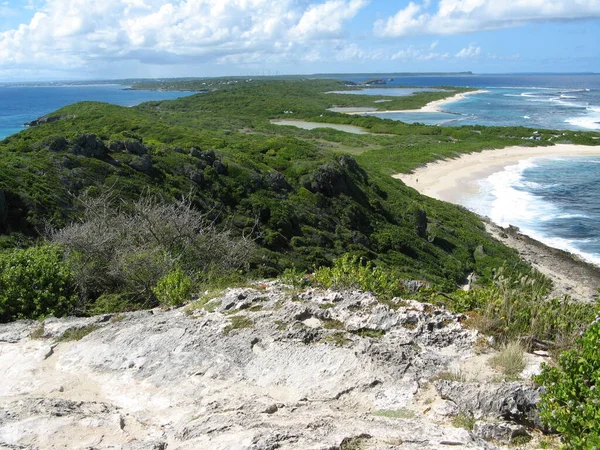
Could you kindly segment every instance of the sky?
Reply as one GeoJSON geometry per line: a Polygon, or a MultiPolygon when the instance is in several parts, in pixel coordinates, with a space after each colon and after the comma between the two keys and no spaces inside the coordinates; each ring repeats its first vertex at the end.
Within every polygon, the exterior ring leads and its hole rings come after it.
{"type": "Polygon", "coordinates": [[[443,72],[507,73],[524,72],[600,72],[600,0],[206,0],[0,0],[0,82],[20,81],[271,75],[282,74],[347,73],[443,72]]]}

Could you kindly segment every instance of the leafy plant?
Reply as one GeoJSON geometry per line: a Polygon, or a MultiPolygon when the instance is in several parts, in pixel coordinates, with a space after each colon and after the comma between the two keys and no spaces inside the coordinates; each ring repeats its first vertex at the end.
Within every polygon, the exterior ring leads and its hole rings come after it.
{"type": "Polygon", "coordinates": [[[600,447],[600,321],[596,320],[582,336],[578,341],[576,348],[565,352],[560,355],[556,366],[544,365],[541,374],[535,377],[535,381],[545,387],[545,391],[542,395],[538,407],[542,421],[550,428],[562,433],[562,439],[568,449],[588,449],[600,447]]]}
{"type": "Polygon", "coordinates": [[[38,318],[51,315],[59,317],[72,311],[77,302],[71,269],[62,259],[62,250],[56,246],[48,245],[40,245],[24,249],[17,249],[0,252],[0,322],[4,322],[24,318],[38,318]]]}
{"type": "Polygon", "coordinates": [[[189,300],[192,290],[193,283],[191,278],[185,274],[180,267],[176,267],[175,269],[170,271],[167,275],[160,279],[152,290],[160,303],[164,305],[175,306],[189,300]]]}
{"type": "Polygon", "coordinates": [[[313,276],[315,281],[326,288],[343,289],[360,289],[373,292],[384,298],[390,298],[402,294],[403,290],[398,280],[390,271],[376,266],[370,261],[365,263],[363,259],[351,254],[346,254],[334,261],[333,267],[321,267],[314,272],[313,276]]]}

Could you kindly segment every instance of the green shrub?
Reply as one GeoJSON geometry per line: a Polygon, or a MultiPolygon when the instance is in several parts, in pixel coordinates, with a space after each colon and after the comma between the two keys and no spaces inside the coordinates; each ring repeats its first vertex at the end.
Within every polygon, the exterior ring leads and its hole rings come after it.
{"type": "Polygon", "coordinates": [[[542,421],[551,428],[561,433],[563,441],[569,449],[600,448],[600,321],[596,321],[583,335],[578,341],[575,349],[567,351],[560,355],[556,367],[544,365],[541,374],[534,378],[536,382],[544,386],[546,390],[541,397],[538,407],[542,421]]]}
{"type": "Polygon", "coordinates": [[[363,259],[351,254],[347,254],[335,260],[333,267],[321,267],[314,272],[313,276],[315,281],[322,286],[326,288],[343,289],[359,289],[373,292],[386,299],[401,295],[403,291],[397,278],[389,271],[376,266],[370,261],[364,263],[363,259]]]}
{"type": "Polygon", "coordinates": [[[0,323],[25,318],[37,318],[51,315],[59,317],[69,313],[75,306],[77,299],[75,292],[70,267],[62,260],[62,251],[58,247],[49,245],[41,245],[24,249],[0,252],[0,323]]]}
{"type": "Polygon", "coordinates": [[[189,299],[191,294],[193,284],[191,278],[185,274],[181,268],[177,267],[162,278],[158,280],[156,287],[152,288],[152,290],[161,304],[174,306],[182,303],[189,299]]]}

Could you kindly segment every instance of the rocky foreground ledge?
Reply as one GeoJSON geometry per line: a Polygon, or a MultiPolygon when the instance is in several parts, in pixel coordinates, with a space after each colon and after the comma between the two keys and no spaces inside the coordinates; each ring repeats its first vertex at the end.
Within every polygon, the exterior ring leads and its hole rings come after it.
{"type": "MultiPolygon", "coordinates": [[[[518,436],[535,435],[539,422],[535,408],[539,391],[526,381],[502,382],[487,362],[494,352],[486,348],[488,340],[461,325],[463,317],[424,303],[396,301],[381,303],[371,294],[362,292],[296,291],[275,281],[244,288],[231,289],[195,310],[192,305],[174,310],[156,310],[88,318],[48,319],[44,322],[22,321],[0,326],[0,449],[233,449],[238,450],[305,449],[495,449],[514,440],[518,436]],[[478,420],[471,431],[453,426],[462,419],[478,420]]],[[[536,370],[543,358],[530,355],[524,378],[536,370]]]]}

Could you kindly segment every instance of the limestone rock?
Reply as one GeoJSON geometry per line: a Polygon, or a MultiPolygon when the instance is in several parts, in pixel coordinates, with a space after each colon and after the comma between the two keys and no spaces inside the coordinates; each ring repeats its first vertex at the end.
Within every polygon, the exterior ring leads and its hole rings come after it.
{"type": "Polygon", "coordinates": [[[495,447],[467,431],[428,420],[426,416],[407,419],[381,416],[375,411],[398,411],[414,403],[422,380],[448,368],[472,352],[477,334],[461,327],[457,315],[431,305],[396,300],[395,308],[379,302],[373,294],[357,291],[341,292],[310,290],[298,293],[277,282],[266,282],[257,287],[231,289],[208,302],[202,310],[156,310],[83,318],[47,319],[36,339],[29,338],[41,324],[30,320],[0,325],[0,445],[10,448],[135,449],[164,449],[296,450],[338,448],[360,441],[372,448],[437,449],[449,446],[460,449],[491,449],[495,447]],[[57,341],[67,330],[92,326],[91,332],[78,341],[57,341]]]}
{"type": "Polygon", "coordinates": [[[465,382],[444,380],[437,380],[434,384],[442,398],[451,400],[457,404],[462,411],[467,411],[477,419],[486,418],[500,418],[540,429],[544,429],[539,417],[536,407],[542,389],[522,382],[484,383],[465,382]]]}
{"type": "Polygon", "coordinates": [[[521,425],[504,422],[489,422],[477,421],[474,426],[473,431],[476,436],[487,441],[495,441],[508,444],[516,437],[521,436],[529,436],[525,428],[521,425]]]}

